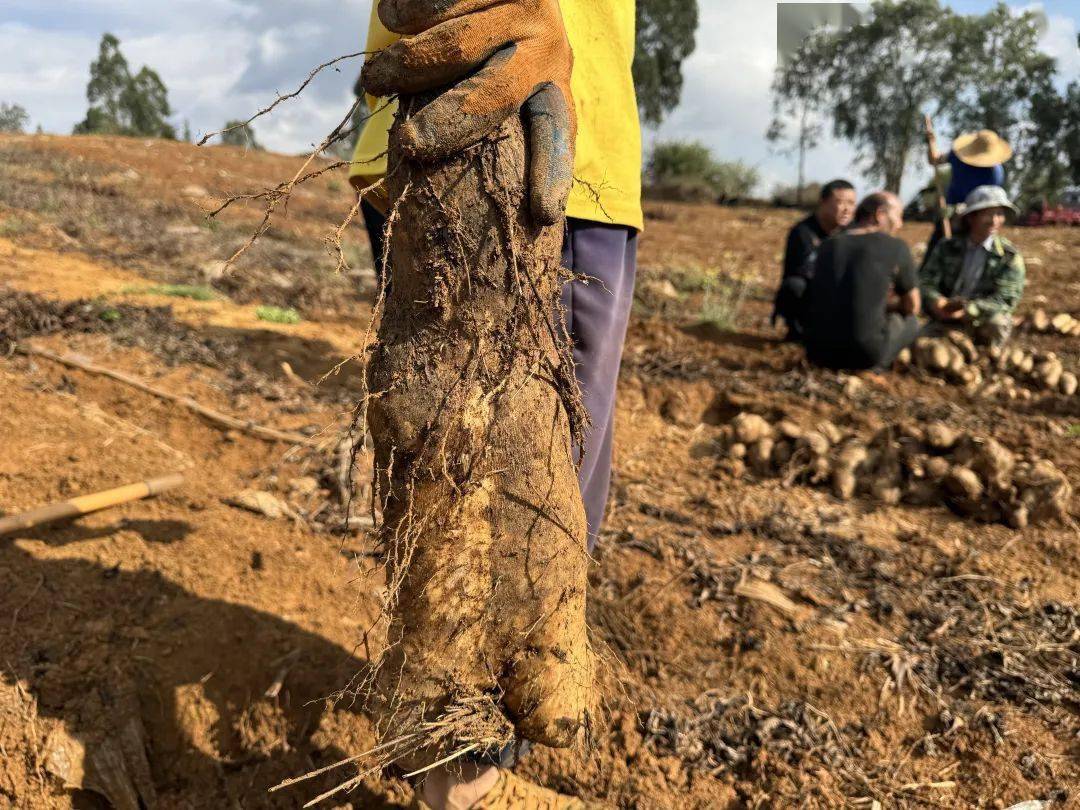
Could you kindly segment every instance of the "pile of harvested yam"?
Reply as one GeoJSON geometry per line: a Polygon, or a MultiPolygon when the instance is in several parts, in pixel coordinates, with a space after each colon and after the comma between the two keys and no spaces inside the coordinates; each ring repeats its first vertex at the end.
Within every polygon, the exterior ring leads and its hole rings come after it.
{"type": "Polygon", "coordinates": [[[955,331],[942,338],[920,337],[911,349],[902,351],[897,363],[902,368],[915,368],[960,386],[970,395],[1011,400],[1032,399],[1037,391],[1072,396],[1078,391],[1078,378],[1074,372],[1066,370],[1060,358],[1052,352],[1034,352],[1019,346],[989,347],[980,350],[965,333],[955,331]]]}
{"type": "Polygon", "coordinates": [[[720,444],[726,470],[738,476],[748,473],[760,478],[781,477],[790,482],[830,488],[836,497],[846,500],[858,495],[869,497],[884,504],[947,505],[959,513],[984,522],[1004,522],[1017,529],[1066,517],[1072,492],[1068,479],[1052,462],[1044,459],[1020,458],[995,440],[958,432],[942,422],[894,426],[878,430],[869,440],[824,420],[809,429],[785,419],[773,424],[760,415],[742,412],[721,429],[720,444]]]}
{"type": "Polygon", "coordinates": [[[1024,320],[1022,326],[1027,330],[1043,334],[1049,333],[1075,337],[1080,335],[1080,321],[1070,313],[1064,312],[1051,316],[1042,309],[1038,309],[1024,320]]]}

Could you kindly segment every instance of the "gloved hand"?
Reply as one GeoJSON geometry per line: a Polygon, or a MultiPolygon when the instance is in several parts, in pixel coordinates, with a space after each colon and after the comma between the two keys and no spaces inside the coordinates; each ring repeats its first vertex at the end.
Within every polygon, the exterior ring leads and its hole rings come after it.
{"type": "Polygon", "coordinates": [[[530,202],[533,215],[542,224],[552,224],[561,218],[572,183],[576,119],[570,85],[573,57],[557,0],[380,0],[377,13],[388,29],[406,36],[368,59],[361,76],[365,89],[374,96],[411,95],[449,87],[400,128],[401,146],[407,155],[419,160],[438,160],[467,148],[498,128],[510,115],[522,111],[529,145],[530,202]]]}

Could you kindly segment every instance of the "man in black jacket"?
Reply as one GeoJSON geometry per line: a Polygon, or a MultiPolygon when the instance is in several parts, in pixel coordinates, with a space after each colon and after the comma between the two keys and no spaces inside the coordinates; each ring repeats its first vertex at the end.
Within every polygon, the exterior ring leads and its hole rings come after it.
{"type": "Polygon", "coordinates": [[[812,275],[815,258],[821,242],[848,226],[852,222],[857,202],[854,186],[846,180],[834,180],[823,187],[815,212],[794,226],[789,233],[784,260],[782,281],[775,299],[773,322],[777,316],[783,317],[788,330],[787,339],[799,341],[803,337],[805,314],[805,291],[812,275]]]}

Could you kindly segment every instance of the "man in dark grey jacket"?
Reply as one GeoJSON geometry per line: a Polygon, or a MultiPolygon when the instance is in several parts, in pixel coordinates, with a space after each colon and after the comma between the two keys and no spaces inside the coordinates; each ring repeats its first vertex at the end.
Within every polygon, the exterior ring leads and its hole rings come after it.
{"type": "Polygon", "coordinates": [[[853,218],[856,206],[856,194],[852,184],[844,180],[834,180],[823,187],[815,212],[794,226],[788,236],[784,260],[782,281],[775,299],[773,321],[779,316],[783,318],[788,330],[787,339],[798,341],[803,337],[805,314],[805,295],[808,283],[812,277],[814,264],[819,246],[826,239],[849,225],[853,218]]]}

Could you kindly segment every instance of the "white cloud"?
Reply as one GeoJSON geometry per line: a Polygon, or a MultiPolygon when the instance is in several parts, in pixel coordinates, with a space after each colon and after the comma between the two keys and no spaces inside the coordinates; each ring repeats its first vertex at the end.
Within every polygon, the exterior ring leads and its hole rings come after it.
{"type": "Polygon", "coordinates": [[[1048,19],[1048,26],[1041,42],[1042,49],[1057,60],[1058,68],[1063,80],[1080,78],[1080,47],[1078,47],[1078,24],[1076,20],[1062,15],[1050,15],[1048,19]]]}
{"type": "MultiPolygon", "coordinates": [[[[764,3],[759,0],[729,0],[723,3],[707,2],[701,4],[701,20],[695,53],[684,63],[685,84],[680,105],[655,133],[647,133],[646,141],[677,138],[699,140],[710,146],[718,157],[724,159],[741,159],[757,167],[763,176],[758,193],[769,193],[777,184],[794,185],[797,178],[796,158],[778,153],[764,138],[772,118],[771,87],[777,60],[776,8],[774,3],[764,3]]],[[[807,158],[807,180],[825,181],[841,176],[850,178],[867,191],[870,185],[856,169],[850,147],[827,137],[807,158]]]]}
{"type": "MultiPolygon", "coordinates": [[[[86,114],[85,88],[102,33],[109,31],[120,37],[122,50],[134,70],[145,64],[157,70],[167,85],[177,127],[187,120],[195,132],[217,131],[227,119],[245,117],[266,106],[278,93],[292,92],[314,66],[339,55],[361,50],[370,10],[370,0],[305,0],[301,3],[260,0],[83,0],[74,8],[70,0],[3,0],[6,18],[20,21],[0,23],[0,100],[19,103],[48,131],[66,133],[86,114]]],[[[300,151],[317,142],[343,117],[351,102],[351,89],[360,65],[356,59],[319,76],[299,99],[284,103],[273,116],[256,122],[257,137],[269,148],[285,152],[300,151]]]]}

